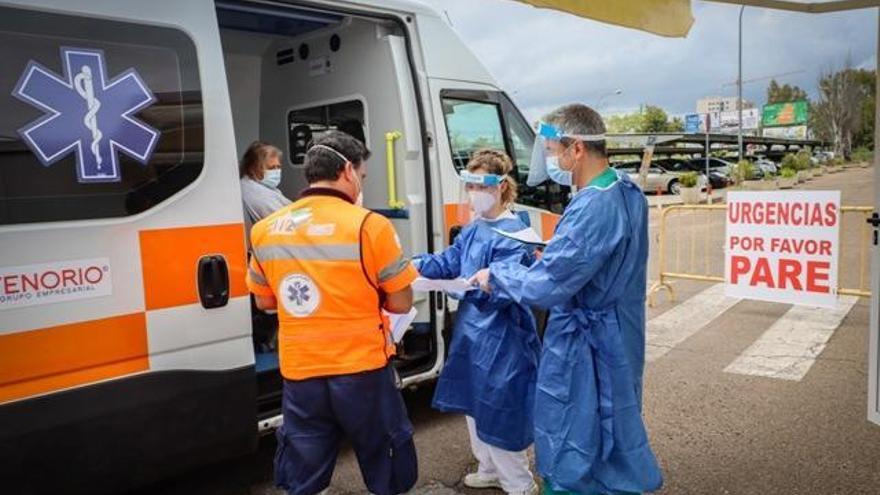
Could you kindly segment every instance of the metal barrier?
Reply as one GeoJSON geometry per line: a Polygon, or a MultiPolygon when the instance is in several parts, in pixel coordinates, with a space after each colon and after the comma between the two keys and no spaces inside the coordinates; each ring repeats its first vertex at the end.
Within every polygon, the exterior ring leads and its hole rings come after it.
{"type": "MultiPolygon", "coordinates": [[[[654,307],[656,294],[664,290],[668,291],[670,303],[675,301],[675,291],[670,281],[674,279],[724,283],[724,250],[727,205],[672,205],[660,209],[659,231],[655,241],[657,257],[654,261],[657,265],[658,278],[651,286],[648,293],[648,305],[654,307]],[[682,227],[690,227],[688,234],[682,227]]],[[[854,235],[860,236],[858,253],[852,253],[840,242],[838,285],[838,294],[871,297],[868,279],[871,227],[866,221],[874,210],[871,206],[842,206],[840,235],[841,241],[854,235]],[[856,276],[848,271],[844,273],[843,267],[856,266],[860,267],[856,276]]]]}

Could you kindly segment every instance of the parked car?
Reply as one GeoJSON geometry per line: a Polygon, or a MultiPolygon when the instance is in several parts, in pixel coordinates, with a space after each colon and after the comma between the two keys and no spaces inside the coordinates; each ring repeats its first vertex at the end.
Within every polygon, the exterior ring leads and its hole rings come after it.
{"type": "Polygon", "coordinates": [[[832,160],[835,156],[834,152],[830,151],[815,151],[813,157],[819,162],[817,163],[823,164],[832,160]]]}
{"type": "MultiPolygon", "coordinates": [[[[709,167],[710,171],[715,171],[723,175],[728,179],[729,183],[733,183],[733,174],[736,168],[736,164],[729,161],[713,157],[709,157],[709,167]]],[[[704,171],[706,167],[705,162],[705,158],[695,158],[690,160],[690,163],[700,168],[699,170],[704,171]]],[[[759,179],[763,177],[764,173],[760,168],[754,167],[754,178],[759,179]]]]}
{"type": "MultiPolygon", "coordinates": [[[[675,172],[669,171],[652,162],[646,177],[645,192],[655,192],[659,190],[664,193],[673,194],[679,194],[680,190],[680,175],[688,170],[680,172],[675,172]]],[[[623,162],[614,165],[614,167],[627,173],[633,182],[639,183],[639,174],[640,162],[623,162]]],[[[701,189],[706,188],[706,180],[704,175],[700,175],[699,184],[701,189]]]]}
{"type": "Polygon", "coordinates": [[[760,157],[754,161],[754,165],[764,174],[769,173],[775,175],[779,173],[778,166],[775,162],[770,160],[765,157],[760,157]]]}
{"type": "MultiPolygon", "coordinates": [[[[658,165],[669,172],[678,173],[682,173],[692,171],[700,174],[705,178],[705,160],[700,160],[699,163],[690,160],[668,159],[658,161],[658,165]]],[[[717,168],[714,169],[710,167],[708,181],[713,189],[719,189],[727,187],[731,182],[727,174],[721,171],[717,168]]]]}

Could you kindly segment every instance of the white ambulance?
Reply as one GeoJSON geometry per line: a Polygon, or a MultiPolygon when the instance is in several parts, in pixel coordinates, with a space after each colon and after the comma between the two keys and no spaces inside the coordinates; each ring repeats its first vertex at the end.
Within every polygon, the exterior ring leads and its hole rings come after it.
{"type": "MultiPolygon", "coordinates": [[[[271,342],[255,342],[250,301],[245,285],[246,250],[237,161],[249,143],[258,138],[284,150],[282,191],[292,199],[304,188],[303,157],[309,139],[333,128],[361,135],[373,153],[365,194],[366,206],[392,219],[409,254],[442,249],[452,228],[463,221],[457,173],[477,147],[505,149],[517,161],[520,183],[524,185],[533,138],[531,127],[481,64],[436,11],[410,1],[0,0],[0,293],[0,493],[96,493],[126,489],[199,465],[253,451],[260,432],[279,424],[280,378],[271,342]]],[[[433,294],[417,300],[419,316],[394,361],[406,387],[436,378],[443,365],[451,311],[444,298],[433,294]]],[[[549,237],[567,192],[557,186],[520,189],[521,210],[540,234],[549,237]]]]}

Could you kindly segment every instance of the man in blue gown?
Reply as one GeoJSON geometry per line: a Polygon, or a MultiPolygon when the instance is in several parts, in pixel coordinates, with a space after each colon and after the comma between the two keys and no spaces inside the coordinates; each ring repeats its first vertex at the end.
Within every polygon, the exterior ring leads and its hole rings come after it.
{"type": "Polygon", "coordinates": [[[647,205],[641,190],[625,176],[608,167],[605,145],[605,128],[600,116],[587,106],[572,104],[550,113],[540,125],[530,170],[530,186],[544,181],[547,177],[564,186],[577,186],[577,191],[563,213],[555,232],[540,260],[528,268],[516,263],[493,263],[472,279],[488,292],[505,295],[516,302],[550,310],[538,376],[535,411],[535,441],[538,471],[544,478],[546,493],[609,494],[638,493],[660,489],[663,479],[648,439],[641,412],[645,340],[646,267],[648,254],[647,205]]]}

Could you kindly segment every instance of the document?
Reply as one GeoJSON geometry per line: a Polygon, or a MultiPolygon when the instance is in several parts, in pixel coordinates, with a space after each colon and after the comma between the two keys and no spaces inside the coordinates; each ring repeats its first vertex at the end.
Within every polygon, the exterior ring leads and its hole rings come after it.
{"type": "Polygon", "coordinates": [[[534,230],[528,227],[516,232],[510,232],[501,230],[497,228],[492,228],[493,231],[503,236],[525,244],[545,247],[549,241],[542,240],[534,230]]]}
{"type": "Polygon", "coordinates": [[[409,329],[417,315],[417,311],[414,306],[407,314],[392,313],[385,310],[383,311],[389,319],[391,330],[392,338],[395,344],[401,342],[405,334],[409,329]]]}
{"type": "Polygon", "coordinates": [[[412,284],[413,291],[421,292],[444,291],[442,292],[459,293],[477,289],[471,285],[465,278],[449,279],[429,279],[422,277],[418,277],[412,284]]]}

